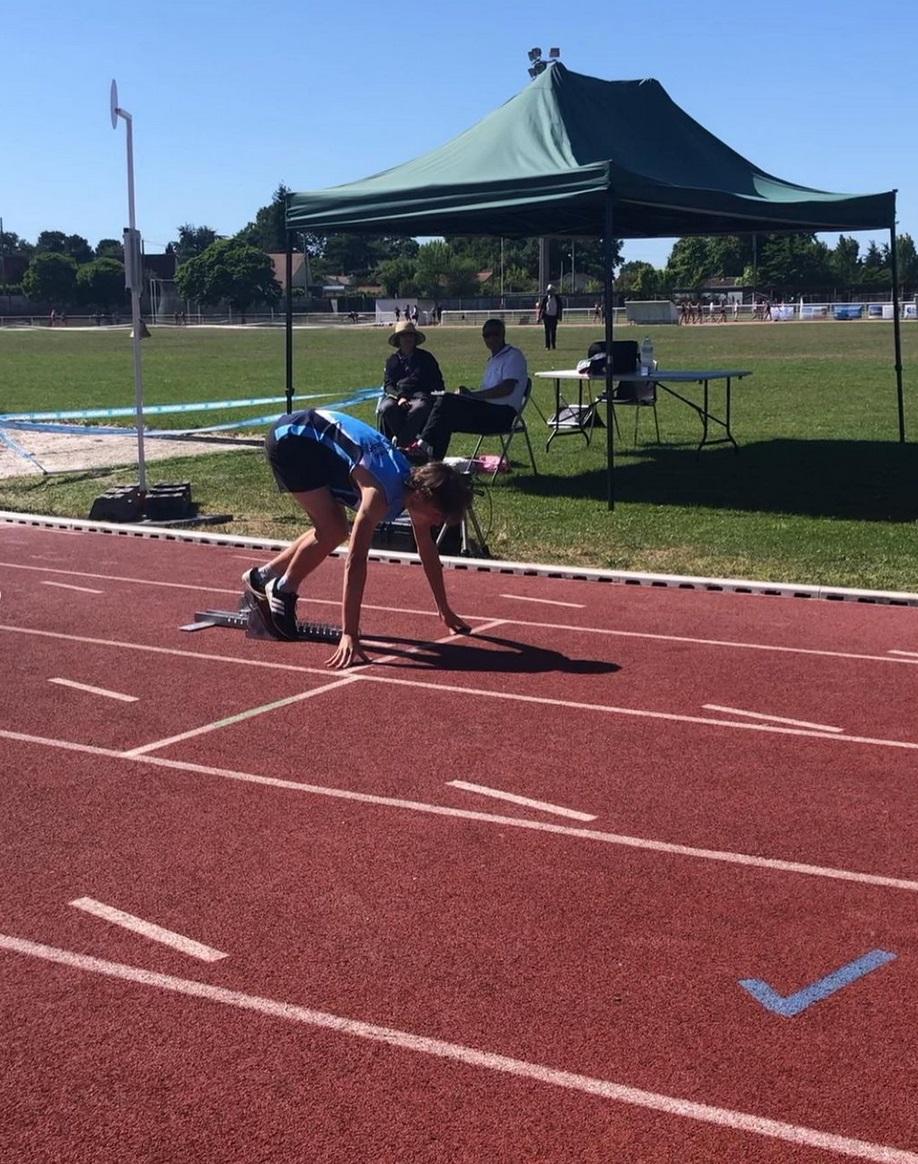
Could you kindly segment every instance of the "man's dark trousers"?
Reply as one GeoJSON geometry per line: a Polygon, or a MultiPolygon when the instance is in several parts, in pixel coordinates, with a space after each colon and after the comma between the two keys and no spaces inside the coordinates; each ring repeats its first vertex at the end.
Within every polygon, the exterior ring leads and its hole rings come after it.
{"type": "Polygon", "coordinates": [[[556,349],[556,336],[558,324],[558,319],[557,315],[552,316],[545,314],[543,318],[545,333],[545,345],[546,349],[556,349]]]}
{"type": "Polygon", "coordinates": [[[504,434],[510,431],[517,415],[513,407],[462,394],[448,393],[436,398],[432,412],[420,435],[432,448],[434,458],[440,460],[446,454],[452,432],[459,432],[486,435],[504,434]]]}

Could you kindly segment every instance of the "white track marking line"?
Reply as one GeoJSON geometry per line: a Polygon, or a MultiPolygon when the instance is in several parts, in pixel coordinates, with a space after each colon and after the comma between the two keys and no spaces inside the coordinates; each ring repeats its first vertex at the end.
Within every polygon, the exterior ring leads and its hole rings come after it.
{"type": "MultiPolygon", "coordinates": [[[[131,576],[108,575],[82,571],[33,566],[17,562],[0,562],[0,567],[47,573],[63,574],[68,576],[94,579],[111,582],[120,582],[145,586],[191,591],[212,594],[223,594],[232,595],[238,599],[243,591],[241,585],[233,589],[212,585],[206,586],[181,582],[169,582],[131,576]]],[[[417,616],[437,617],[436,611],[378,605],[363,603],[362,609],[417,616]]],[[[305,603],[340,606],[341,598],[327,599],[305,595],[301,600],[305,603]]],[[[487,616],[468,615],[472,618],[483,618],[487,616]]]]}
{"type": "MultiPolygon", "coordinates": [[[[729,729],[794,736],[908,750],[918,750],[918,742],[836,734],[763,723],[749,723],[651,710],[568,701],[523,694],[398,678],[391,674],[371,674],[363,664],[359,669],[352,669],[350,674],[366,681],[418,687],[430,690],[559,707],[598,713],[719,727],[729,729]]],[[[165,654],[187,658],[280,669],[310,674],[328,675],[327,669],[187,651],[112,640],[107,640],[5,625],[0,625],[0,632],[20,633],[119,648],[165,654]]],[[[513,620],[499,620],[509,624],[513,620]]]]}
{"type": "Polygon", "coordinates": [[[140,698],[122,693],[89,685],[58,677],[48,678],[48,682],[54,684],[125,702],[137,702],[140,698]]]}
{"type": "Polygon", "coordinates": [[[888,653],[897,656],[904,656],[910,659],[918,659],[918,652],[892,649],[888,653]]]}
{"type": "Polygon", "coordinates": [[[357,677],[349,675],[345,678],[334,681],[310,690],[238,713],[167,738],[161,739],[123,752],[124,757],[132,758],[223,728],[286,706],[301,702],[329,691],[355,682],[357,677]]]}
{"type": "Polygon", "coordinates": [[[545,821],[499,815],[324,786],[320,786],[151,755],[129,756],[116,750],[52,739],[0,729],[0,738],[153,766],[308,794],[422,813],[558,835],[636,849],[738,865],[918,892],[918,881],[789,861],[729,851],[712,850],[636,837],[586,829],[545,821]]]}
{"type": "Polygon", "coordinates": [[[45,580],[43,580],[41,584],[51,587],[60,588],[68,590],[98,595],[105,593],[102,590],[45,580]]]}
{"type": "Polygon", "coordinates": [[[518,601],[531,602],[563,607],[581,609],[585,609],[585,604],[566,602],[525,596],[512,594],[500,594],[499,597],[518,601]]]}
{"type": "Polygon", "coordinates": [[[505,800],[523,806],[586,822],[597,819],[596,816],[538,800],[525,797],[501,790],[459,780],[447,781],[447,785],[470,792],[505,800]]]}
{"type": "Polygon", "coordinates": [[[69,902],[71,906],[97,917],[137,933],[149,939],[172,947],[184,953],[204,961],[212,962],[227,958],[227,954],[187,937],[88,897],[83,897],[69,902]]]}
{"type": "Polygon", "coordinates": [[[393,1047],[399,1050],[531,1080],[541,1084],[593,1095],[615,1102],[738,1131],[883,1164],[918,1164],[918,1155],[909,1151],[780,1121],[757,1115],[645,1090],[419,1034],[204,983],[97,958],[0,933],[0,949],[64,966],[232,1007],[393,1047]]]}
{"type": "Polygon", "coordinates": [[[507,619],[512,625],[623,638],[633,638],[654,641],[680,643],[695,645],[814,656],[819,657],[895,663],[906,663],[912,665],[918,664],[918,652],[914,658],[891,658],[887,655],[880,655],[740,641],[709,639],[696,637],[564,624],[531,621],[518,619],[507,619]]]}
{"type": "Polygon", "coordinates": [[[501,700],[546,705],[555,708],[566,708],[596,713],[718,727],[730,729],[801,737],[907,750],[918,750],[918,742],[857,736],[781,726],[768,723],[750,723],[637,708],[595,704],[501,691],[399,678],[392,675],[378,675],[363,671],[359,675],[361,681],[394,684],[501,700]]]}
{"type": "MultiPolygon", "coordinates": [[[[910,666],[918,666],[918,652],[912,657],[902,657],[903,653],[879,655],[738,641],[721,640],[594,627],[503,618],[505,624],[579,633],[727,648],[807,655],[827,658],[904,664],[910,666]]],[[[2,568],[19,569],[92,578],[112,582],[122,582],[157,587],[239,596],[241,588],[231,589],[182,583],[155,581],[143,578],[97,574],[72,570],[54,570],[42,567],[29,566],[22,563],[0,562],[2,568]]],[[[368,604],[363,603],[363,609],[416,616],[437,617],[434,611],[368,604]]],[[[306,596],[302,601],[328,605],[340,606],[340,599],[321,599],[306,596]]],[[[467,619],[488,619],[486,615],[462,614],[467,619]]]]}
{"type": "Polygon", "coordinates": [[[812,729],[824,732],[835,733],[844,732],[843,728],[794,719],[721,705],[703,704],[703,709],[721,712],[789,725],[812,729]]]}
{"type": "Polygon", "coordinates": [[[326,668],[276,662],[173,648],[160,647],[153,645],[117,640],[110,640],[7,625],[0,625],[0,631],[17,634],[22,634],[119,649],[165,655],[189,659],[198,659],[206,661],[239,664],[252,667],[282,670],[305,674],[311,674],[327,676],[328,672],[326,668]]]}

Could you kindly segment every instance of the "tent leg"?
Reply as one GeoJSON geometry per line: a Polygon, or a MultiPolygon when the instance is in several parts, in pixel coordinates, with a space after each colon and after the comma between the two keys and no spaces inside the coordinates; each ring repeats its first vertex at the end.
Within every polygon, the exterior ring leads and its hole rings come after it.
{"type": "Polygon", "coordinates": [[[285,272],[286,284],[285,350],[285,381],[286,411],[289,415],[292,411],[293,389],[293,322],[292,267],[292,232],[288,230],[286,236],[285,272]]]}
{"type": "Polygon", "coordinates": [[[611,184],[607,191],[604,210],[603,248],[606,362],[605,381],[607,477],[607,504],[610,511],[614,510],[615,505],[614,492],[614,455],[612,394],[613,390],[612,367],[613,321],[613,195],[611,184]]]}
{"type": "Polygon", "coordinates": [[[894,210],[892,221],[890,225],[890,249],[892,290],[894,349],[894,363],[896,375],[898,412],[899,436],[900,443],[905,443],[906,439],[902,371],[901,341],[900,328],[900,309],[898,293],[898,280],[897,245],[894,210]]]}

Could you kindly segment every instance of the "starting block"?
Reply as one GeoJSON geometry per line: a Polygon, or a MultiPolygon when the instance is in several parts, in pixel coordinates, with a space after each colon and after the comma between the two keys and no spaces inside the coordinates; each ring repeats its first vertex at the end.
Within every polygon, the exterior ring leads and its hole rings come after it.
{"type": "MultiPolygon", "coordinates": [[[[269,626],[265,613],[249,595],[244,595],[237,611],[211,609],[195,612],[194,621],[181,627],[183,631],[196,631],[217,627],[245,630],[247,638],[264,639],[278,639],[269,626]]],[[[310,621],[300,621],[298,625],[298,636],[300,640],[336,644],[341,636],[341,628],[328,624],[310,621]]]]}

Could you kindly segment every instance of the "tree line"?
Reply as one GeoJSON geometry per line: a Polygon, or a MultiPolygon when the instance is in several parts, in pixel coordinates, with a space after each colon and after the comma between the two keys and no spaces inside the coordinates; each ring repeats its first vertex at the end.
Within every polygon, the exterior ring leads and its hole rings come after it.
{"type": "MultiPolygon", "coordinates": [[[[613,257],[617,269],[616,293],[624,297],[648,299],[700,293],[713,280],[735,279],[738,284],[793,298],[800,294],[884,290],[890,285],[890,245],[870,242],[862,254],[858,241],[842,234],[833,249],[812,234],[701,236],[678,239],[663,270],[643,261],[621,263],[621,240],[614,240],[613,257]]],[[[315,287],[339,275],[349,275],[355,284],[379,285],[388,296],[450,298],[538,291],[539,240],[449,236],[420,244],[417,239],[386,235],[297,233],[294,237],[296,250],[304,256],[309,284],[315,287]]],[[[276,303],[281,295],[268,254],[286,251],[285,204],[289,190],[282,183],[250,222],[232,237],[219,236],[212,227],[184,223],[165,249],[176,258],[176,284],[185,301],[214,305],[225,301],[242,313],[254,303],[276,303]]],[[[0,256],[20,255],[30,260],[19,287],[5,287],[37,302],[67,307],[79,304],[107,311],[126,303],[122,243],[116,239],[101,239],[93,249],[85,237],[44,230],[33,244],[11,232],[0,234],[0,256]]],[[[577,271],[579,290],[589,294],[603,292],[603,258],[600,240],[550,239],[550,271],[577,271]]],[[[897,238],[898,275],[902,294],[918,290],[918,254],[910,234],[897,238]]]]}

